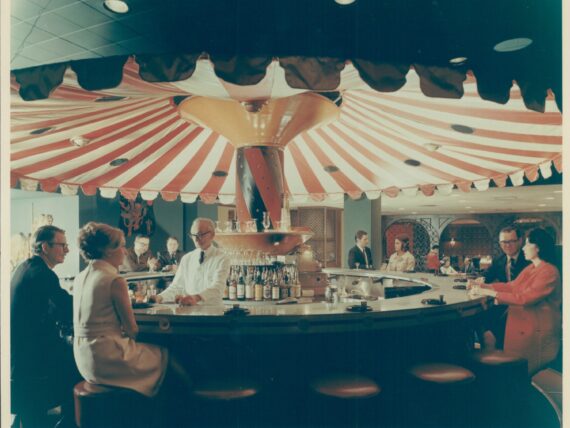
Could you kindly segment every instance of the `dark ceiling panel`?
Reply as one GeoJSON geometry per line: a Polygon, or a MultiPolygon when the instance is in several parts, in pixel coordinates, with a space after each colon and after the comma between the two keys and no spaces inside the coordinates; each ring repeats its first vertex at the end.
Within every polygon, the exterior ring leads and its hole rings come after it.
{"type": "Polygon", "coordinates": [[[76,3],[58,11],[58,13],[76,24],[86,28],[114,20],[112,18],[101,13],[86,3],[76,3]]]}
{"type": "Polygon", "coordinates": [[[130,28],[120,22],[115,22],[111,21],[100,25],[90,27],[88,30],[107,40],[114,41],[119,41],[133,38],[139,36],[139,34],[130,28]]]}
{"type": "Polygon", "coordinates": [[[69,41],[75,44],[83,47],[89,50],[98,48],[110,44],[112,41],[106,39],[101,37],[94,33],[88,30],[83,30],[65,36],[64,38],[69,41]]]}

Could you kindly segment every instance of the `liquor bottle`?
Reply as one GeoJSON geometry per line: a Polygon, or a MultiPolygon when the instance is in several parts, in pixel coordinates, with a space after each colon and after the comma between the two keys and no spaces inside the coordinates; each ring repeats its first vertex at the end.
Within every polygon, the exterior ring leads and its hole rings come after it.
{"type": "Polygon", "coordinates": [[[245,299],[249,301],[255,300],[254,299],[254,284],[255,280],[251,266],[249,270],[248,268],[248,274],[246,278],[245,279],[246,282],[245,287],[245,299]]]}
{"type": "Polygon", "coordinates": [[[243,275],[243,272],[239,266],[238,269],[238,273],[239,279],[237,285],[237,300],[241,301],[245,300],[245,283],[243,275]]]}
{"type": "Polygon", "coordinates": [[[262,282],[261,273],[259,270],[256,270],[254,292],[254,300],[257,301],[262,301],[263,299],[263,286],[262,282]]]}
{"type": "Polygon", "coordinates": [[[276,269],[273,274],[272,285],[272,290],[271,294],[272,300],[276,301],[280,300],[280,286],[276,269]]]}
{"type": "Polygon", "coordinates": [[[264,270],[263,287],[263,298],[266,302],[267,301],[271,300],[272,294],[272,286],[271,281],[268,275],[267,270],[264,270]]]}
{"type": "Polygon", "coordinates": [[[229,299],[232,300],[237,300],[237,283],[235,269],[232,273],[230,281],[229,290],[229,299]]]}
{"type": "Polygon", "coordinates": [[[226,281],[226,285],[224,288],[223,296],[223,300],[228,300],[229,298],[229,293],[230,281],[229,276],[226,281]]]}

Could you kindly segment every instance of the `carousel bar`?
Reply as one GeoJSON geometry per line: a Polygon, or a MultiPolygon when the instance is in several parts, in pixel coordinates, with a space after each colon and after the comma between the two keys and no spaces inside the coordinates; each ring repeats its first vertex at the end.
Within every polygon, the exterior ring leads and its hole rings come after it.
{"type": "Polygon", "coordinates": [[[82,53],[50,57],[71,42],[43,49],[30,40],[45,37],[44,13],[13,3],[13,41],[20,46],[12,58],[11,179],[10,415],[3,405],[2,427],[8,418],[14,428],[193,427],[465,427],[517,426],[521,428],[562,426],[562,126],[559,52],[549,25],[560,17],[534,0],[525,9],[499,4],[495,14],[463,2],[410,7],[400,2],[320,1],[302,6],[310,18],[331,23],[307,33],[305,18],[258,1],[236,8],[177,4],[178,10],[115,0],[91,5],[72,0],[69,7],[45,5],[46,14],[66,22],[82,53]],[[513,15],[515,33],[508,35],[497,17],[506,9],[513,15]],[[79,46],[96,33],[106,46],[79,46]],[[219,24],[205,31],[213,15],[223,13],[219,24]],[[464,32],[480,34],[478,44],[465,40],[464,32]],[[155,42],[132,34],[157,33],[155,42]],[[454,28],[469,15],[469,28],[454,28]],[[338,27],[347,33],[347,43],[339,39],[338,27]],[[103,24],[118,31],[101,35],[103,24]],[[30,18],[35,28],[20,33],[30,18]],[[235,43],[236,51],[229,55],[224,48],[235,43]]]}

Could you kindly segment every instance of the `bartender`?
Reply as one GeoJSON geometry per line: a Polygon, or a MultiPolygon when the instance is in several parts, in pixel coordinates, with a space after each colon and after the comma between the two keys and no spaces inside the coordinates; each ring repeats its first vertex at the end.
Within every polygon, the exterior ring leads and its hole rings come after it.
{"type": "Polygon", "coordinates": [[[182,257],[181,261],[171,285],[163,292],[153,298],[159,303],[175,302],[184,305],[206,304],[211,305],[222,304],[223,292],[230,269],[230,260],[222,251],[214,246],[215,230],[214,222],[207,218],[196,218],[192,224],[190,231],[190,235],[195,243],[196,249],[182,257]]]}

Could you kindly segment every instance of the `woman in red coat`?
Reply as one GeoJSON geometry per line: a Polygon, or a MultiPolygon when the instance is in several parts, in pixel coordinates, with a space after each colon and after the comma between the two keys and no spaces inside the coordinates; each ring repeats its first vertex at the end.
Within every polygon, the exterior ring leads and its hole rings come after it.
{"type": "Polygon", "coordinates": [[[510,282],[481,285],[482,289],[472,291],[476,293],[495,297],[498,304],[509,304],[504,347],[505,352],[513,353],[527,359],[528,363],[529,374],[534,374],[555,359],[560,348],[562,311],[561,313],[562,293],[560,275],[557,268],[553,264],[555,257],[555,249],[553,240],[544,229],[538,228],[529,231],[523,251],[526,259],[532,262],[519,275],[515,280],[510,282]]]}

